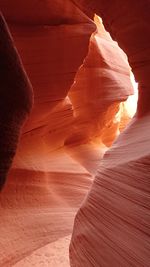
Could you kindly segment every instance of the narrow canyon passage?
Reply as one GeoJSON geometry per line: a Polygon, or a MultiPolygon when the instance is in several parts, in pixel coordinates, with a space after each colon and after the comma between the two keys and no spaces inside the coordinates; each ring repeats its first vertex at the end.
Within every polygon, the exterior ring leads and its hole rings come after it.
{"type": "MultiPolygon", "coordinates": [[[[7,0],[0,0],[0,7],[13,38],[11,42],[12,50],[16,52],[15,45],[22,62],[19,66],[19,72],[23,71],[32,95],[31,84],[33,89],[33,97],[32,110],[29,115],[27,111],[21,122],[15,121],[21,126],[18,130],[17,139],[20,134],[17,150],[8,174],[6,183],[0,195],[0,227],[1,231],[0,244],[0,267],[28,267],[32,266],[67,267],[104,267],[149,267],[149,233],[148,229],[149,221],[149,163],[148,159],[149,151],[149,126],[148,99],[144,96],[144,105],[141,100],[143,96],[139,93],[138,117],[133,115],[136,111],[137,93],[137,84],[134,80],[132,70],[140,87],[146,86],[133,63],[136,58],[136,52],[134,59],[128,55],[128,45],[124,47],[124,39],[118,36],[111,20],[111,14],[103,18],[104,1],[91,1],[89,9],[85,1],[77,1],[65,0],[45,1],[36,0],[22,2],[16,0],[11,3],[7,0]],[[69,243],[70,245],[70,263],[69,260],[69,243]]],[[[14,80],[11,87],[0,73],[6,93],[5,107],[11,107],[11,122],[16,120],[15,109],[19,115],[23,99],[16,99],[14,112],[12,104],[16,96],[14,80]]],[[[10,76],[13,61],[6,48],[6,54],[10,63],[9,68],[2,62],[6,77],[10,76]]],[[[8,41],[2,38],[1,36],[0,52],[8,41]]],[[[14,123],[9,132],[9,141],[15,130],[14,123]]],[[[5,142],[1,139],[1,146],[8,150],[5,142]]],[[[124,4],[122,8],[129,10],[129,6],[124,4]]],[[[3,153],[0,162],[4,165],[3,153]]],[[[0,91],[2,102],[4,93],[0,91]]],[[[14,68],[14,77],[18,77],[14,68]]],[[[25,80],[20,76],[19,81],[25,80]]],[[[111,8],[114,1],[110,1],[111,8]]],[[[22,88],[20,82],[18,88],[22,88]]]]}

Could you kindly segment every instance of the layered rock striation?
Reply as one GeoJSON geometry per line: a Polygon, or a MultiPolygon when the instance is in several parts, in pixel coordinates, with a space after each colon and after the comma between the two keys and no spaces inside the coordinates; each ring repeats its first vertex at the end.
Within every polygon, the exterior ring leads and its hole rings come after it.
{"type": "Polygon", "coordinates": [[[125,131],[119,137],[112,146],[105,154],[103,159],[100,164],[98,171],[91,188],[76,216],[70,250],[70,258],[71,266],[77,267],[80,266],[92,266],[96,267],[103,266],[108,267],[112,266],[117,267],[139,266],[148,267],[150,260],[149,250],[150,250],[149,228],[150,220],[150,212],[149,201],[150,192],[148,188],[150,172],[150,154],[148,149],[150,142],[149,134],[150,122],[149,107],[148,103],[149,95],[149,50],[150,32],[148,14],[150,10],[150,6],[149,1],[121,1],[76,1],[77,4],[89,8],[101,16],[107,29],[127,55],[129,62],[139,86],[139,97],[137,113],[125,131]]]}

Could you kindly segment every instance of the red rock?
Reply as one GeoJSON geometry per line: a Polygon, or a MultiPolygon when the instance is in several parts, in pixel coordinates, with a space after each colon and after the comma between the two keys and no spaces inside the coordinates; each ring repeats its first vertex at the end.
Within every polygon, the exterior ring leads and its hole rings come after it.
{"type": "MultiPolygon", "coordinates": [[[[43,1],[16,1],[0,0],[1,9],[7,21],[27,73],[33,86],[34,96],[34,105],[29,118],[24,126],[20,136],[20,129],[31,107],[32,95],[30,85],[19,62],[19,67],[23,73],[19,81],[15,77],[14,69],[10,67],[14,81],[18,84],[24,78],[27,83],[27,89],[31,94],[19,94],[21,89],[17,88],[17,102],[14,101],[14,96],[11,91],[12,98],[9,106],[9,93],[1,100],[7,107],[12,107],[11,114],[13,119],[17,108],[17,119],[22,115],[13,152],[15,154],[19,136],[20,140],[17,152],[5,187],[0,196],[1,233],[0,244],[0,266],[26,266],[28,256],[37,252],[43,247],[71,234],[75,214],[82,202],[82,205],[76,217],[70,249],[71,266],[78,267],[98,266],[115,267],[148,267],[149,255],[148,223],[149,219],[148,186],[149,172],[148,168],[149,160],[149,139],[148,135],[149,123],[149,116],[141,116],[149,110],[149,97],[147,93],[141,94],[138,109],[139,113],[132,123],[113,145],[101,161],[104,153],[117,136],[120,125],[116,118],[120,102],[126,100],[129,95],[133,93],[129,77],[130,71],[125,55],[112,40],[102,26],[98,25],[99,31],[91,36],[96,28],[92,20],[94,12],[101,15],[107,29],[127,54],[137,80],[143,87],[147,87],[149,81],[148,72],[147,52],[149,48],[149,37],[144,34],[149,31],[147,22],[149,18],[149,2],[145,0],[137,3],[125,0],[122,5],[119,0],[101,1],[71,1],[67,0],[43,1]],[[98,172],[87,197],[83,200],[91,184],[98,167],[98,172]],[[27,108],[23,100],[30,97],[27,108]],[[144,129],[143,135],[139,129],[144,129]]],[[[2,136],[8,136],[10,140],[16,129],[13,124],[8,135],[2,130],[6,127],[1,127],[2,136]]],[[[38,267],[39,261],[30,261],[30,256],[28,261],[38,267]]],[[[1,113],[4,114],[4,106],[1,113]]]]}
{"type": "Polygon", "coordinates": [[[150,242],[149,235],[150,213],[149,198],[150,192],[148,188],[150,173],[150,155],[148,147],[150,143],[149,132],[150,125],[149,124],[149,73],[150,67],[149,60],[150,38],[149,17],[150,5],[149,1],[122,1],[117,0],[105,1],[81,1],[76,1],[80,5],[86,4],[86,8],[91,8],[93,11],[102,16],[103,21],[108,30],[128,56],[129,62],[133,70],[136,80],[139,84],[139,94],[138,109],[136,114],[127,128],[114,143],[111,149],[106,152],[102,160],[91,188],[80,208],[75,219],[74,229],[70,247],[70,262],[72,267],[92,266],[97,267],[101,266],[110,267],[128,267],[132,266],[137,267],[148,267],[150,260],[150,242]]]}
{"type": "Polygon", "coordinates": [[[129,95],[133,94],[133,89],[130,78],[130,68],[128,64],[126,56],[118,46],[117,43],[112,40],[110,36],[103,27],[102,22],[98,21],[99,31],[91,36],[90,40],[89,51],[82,65],[76,74],[75,81],[70,90],[68,95],[73,105],[73,109],[75,120],[74,141],[71,137],[70,142],[75,142],[79,135],[83,142],[97,138],[101,139],[106,144],[110,145],[115,138],[117,133],[118,125],[114,122],[114,118],[119,109],[119,103],[126,100],[129,95]],[[110,140],[106,140],[108,135],[110,135],[110,140]]]}

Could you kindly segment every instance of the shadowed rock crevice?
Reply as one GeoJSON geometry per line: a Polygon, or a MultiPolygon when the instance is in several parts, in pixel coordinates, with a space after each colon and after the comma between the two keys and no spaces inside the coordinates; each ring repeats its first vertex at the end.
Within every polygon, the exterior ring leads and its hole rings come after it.
{"type": "Polygon", "coordinates": [[[16,152],[18,142],[22,125],[29,114],[31,110],[33,99],[32,94],[32,90],[31,85],[24,70],[20,59],[17,52],[5,21],[1,13],[0,16],[0,188],[2,188],[5,182],[8,171],[12,163],[13,158],[16,152]]]}

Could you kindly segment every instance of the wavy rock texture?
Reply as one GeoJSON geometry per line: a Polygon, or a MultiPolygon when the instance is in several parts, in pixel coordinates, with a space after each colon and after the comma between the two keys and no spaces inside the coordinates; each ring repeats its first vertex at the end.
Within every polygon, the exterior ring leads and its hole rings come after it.
{"type": "MultiPolygon", "coordinates": [[[[14,266],[18,267],[37,266],[69,266],[67,248],[72,230],[74,217],[90,186],[101,159],[104,153],[117,135],[120,126],[117,120],[119,103],[126,100],[129,95],[134,92],[130,80],[130,69],[127,63],[126,57],[99,22],[97,32],[90,36],[97,28],[92,20],[94,12],[85,8],[80,8],[71,1],[58,0],[52,1],[23,1],[16,0],[11,3],[7,0],[0,0],[1,9],[7,21],[23,63],[33,87],[34,97],[34,105],[29,118],[23,128],[16,156],[5,187],[0,196],[0,226],[1,230],[0,245],[0,267],[14,266]]],[[[83,257],[81,252],[84,239],[82,239],[79,247],[76,241],[76,226],[72,242],[72,246],[79,255],[78,259],[71,248],[73,266],[90,266],[87,258],[86,264],[82,264],[83,257]]],[[[25,94],[20,97],[18,103],[22,106],[29,90],[25,89],[25,94]]],[[[11,138],[15,129],[15,124],[9,133],[11,138]]],[[[15,112],[16,104],[11,111],[12,117],[15,112]]],[[[83,233],[79,223],[78,233],[83,233]]],[[[18,119],[23,110],[19,108],[18,119]]],[[[94,260],[97,261],[97,254],[94,254],[94,260]]],[[[8,97],[6,97],[6,104],[8,107],[8,97]]]]}
{"type": "MultiPolygon", "coordinates": [[[[107,146],[110,146],[117,134],[118,125],[114,119],[116,114],[119,110],[120,102],[125,101],[129,95],[133,94],[133,89],[130,78],[130,71],[126,56],[118,46],[117,43],[112,40],[109,34],[105,30],[99,18],[95,16],[95,21],[97,21],[98,28],[97,33],[93,33],[90,40],[89,51],[82,65],[79,69],[76,75],[75,80],[68,95],[73,105],[74,115],[76,121],[74,139],[80,136],[84,140],[92,140],[96,139],[102,142],[107,146]]],[[[72,136],[71,142],[75,141],[72,136]]]]}
{"type": "Polygon", "coordinates": [[[150,258],[149,253],[149,223],[150,217],[149,210],[150,206],[149,195],[149,149],[149,133],[147,130],[149,123],[149,114],[145,117],[139,119],[135,118],[130,126],[122,134],[109,151],[105,154],[104,158],[101,162],[99,169],[90,191],[76,217],[75,222],[74,231],[70,248],[70,252],[71,266],[139,266],[148,267],[150,258]],[[140,130],[142,126],[145,132],[141,135],[140,130]]]}
{"type": "Polygon", "coordinates": [[[148,267],[150,263],[150,237],[149,239],[150,232],[149,228],[150,222],[150,192],[149,187],[150,167],[150,155],[148,147],[150,143],[149,132],[150,124],[149,107],[148,103],[150,95],[149,92],[149,75],[150,67],[149,63],[150,37],[149,17],[150,5],[149,1],[120,1],[116,0],[106,1],[76,1],[78,5],[82,5],[86,4],[86,8],[90,8],[102,17],[104,23],[111,34],[115,38],[126,53],[136,78],[136,80],[139,84],[139,94],[138,109],[136,115],[128,127],[119,137],[113,145],[111,149],[105,154],[91,188],[76,216],[75,221],[73,234],[70,247],[70,261],[72,267],[92,266],[97,267],[101,266],[110,267],[127,267],[131,266],[136,267],[148,267]]]}

